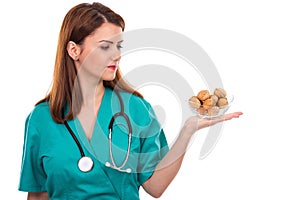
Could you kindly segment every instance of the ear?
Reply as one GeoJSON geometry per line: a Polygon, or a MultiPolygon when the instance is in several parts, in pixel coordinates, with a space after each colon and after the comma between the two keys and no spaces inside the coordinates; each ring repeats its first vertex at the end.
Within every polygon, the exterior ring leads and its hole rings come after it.
{"type": "Polygon", "coordinates": [[[80,45],[78,45],[74,42],[73,41],[69,41],[67,45],[67,51],[69,55],[74,61],[78,61],[79,59],[80,52],[81,50],[79,46],[80,45]]]}

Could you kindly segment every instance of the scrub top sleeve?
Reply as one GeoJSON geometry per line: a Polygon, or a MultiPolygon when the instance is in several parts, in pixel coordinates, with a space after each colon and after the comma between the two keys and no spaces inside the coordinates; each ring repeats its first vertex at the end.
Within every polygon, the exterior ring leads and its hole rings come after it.
{"type": "Polygon", "coordinates": [[[141,152],[139,158],[139,168],[140,172],[138,175],[138,180],[140,185],[141,185],[147,180],[151,177],[157,165],[163,158],[167,153],[169,150],[168,144],[163,130],[151,106],[149,104],[149,114],[151,118],[151,123],[147,127],[145,130],[149,136],[144,138],[141,138],[141,152]]]}
{"type": "Polygon", "coordinates": [[[46,191],[45,186],[46,179],[46,175],[43,169],[42,163],[39,151],[40,151],[40,136],[38,131],[36,127],[32,124],[30,120],[30,116],[26,119],[25,128],[24,140],[23,151],[21,169],[19,187],[18,189],[21,191],[32,192],[42,192],[46,191]]]}
{"type": "Polygon", "coordinates": [[[138,180],[140,185],[141,185],[152,176],[153,172],[154,172],[157,165],[163,158],[167,153],[169,149],[167,143],[163,130],[161,130],[161,134],[160,132],[156,137],[156,139],[154,136],[150,138],[145,139],[142,146],[142,151],[148,151],[148,153],[141,153],[140,160],[139,158],[140,166],[140,172],[138,175],[138,180]]]}

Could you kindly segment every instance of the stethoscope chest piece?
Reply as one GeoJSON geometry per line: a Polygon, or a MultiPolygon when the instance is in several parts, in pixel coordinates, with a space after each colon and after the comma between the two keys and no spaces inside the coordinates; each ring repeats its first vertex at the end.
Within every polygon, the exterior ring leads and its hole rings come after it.
{"type": "Polygon", "coordinates": [[[93,161],[90,157],[84,156],[85,157],[81,157],[78,162],[78,167],[80,170],[80,171],[84,172],[88,172],[92,170],[93,166],[93,161]]]}

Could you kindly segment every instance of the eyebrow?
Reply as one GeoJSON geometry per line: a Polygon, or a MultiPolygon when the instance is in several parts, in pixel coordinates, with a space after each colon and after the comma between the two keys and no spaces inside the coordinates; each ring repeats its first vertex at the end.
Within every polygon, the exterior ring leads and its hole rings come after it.
{"type": "MultiPolygon", "coordinates": [[[[114,42],[113,41],[105,40],[100,40],[99,43],[101,42],[105,42],[113,44],[114,42]]],[[[124,41],[122,40],[121,40],[116,43],[120,43],[124,41]]]]}

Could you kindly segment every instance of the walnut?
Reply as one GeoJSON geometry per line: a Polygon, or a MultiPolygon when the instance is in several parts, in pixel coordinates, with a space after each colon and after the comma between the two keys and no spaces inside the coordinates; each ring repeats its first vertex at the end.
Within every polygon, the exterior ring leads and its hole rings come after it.
{"type": "Polygon", "coordinates": [[[210,94],[208,90],[201,90],[197,95],[198,99],[201,99],[199,100],[204,101],[210,97],[210,94]]]}
{"type": "Polygon", "coordinates": [[[206,99],[203,103],[203,106],[210,107],[217,105],[216,104],[216,102],[211,98],[206,99]]]}
{"type": "Polygon", "coordinates": [[[211,98],[214,102],[214,104],[215,106],[218,101],[218,97],[215,95],[211,95],[210,99],[211,98]]]}
{"type": "Polygon", "coordinates": [[[216,88],[214,91],[214,96],[215,94],[218,98],[222,98],[226,97],[227,94],[225,90],[221,88],[216,88]]]}
{"type": "Polygon", "coordinates": [[[220,108],[224,107],[228,105],[228,101],[226,97],[222,98],[220,98],[217,103],[217,104],[220,108]]]}
{"type": "Polygon", "coordinates": [[[214,106],[207,109],[207,111],[208,115],[212,116],[216,116],[219,112],[219,107],[218,106],[214,106]]]}
{"type": "Polygon", "coordinates": [[[200,109],[199,107],[198,111],[201,115],[205,115],[207,113],[207,109],[203,108],[205,107],[200,106],[200,109]]]}
{"type": "Polygon", "coordinates": [[[192,96],[189,100],[189,104],[191,108],[196,109],[197,109],[201,106],[201,102],[200,101],[197,97],[198,96],[192,96]]]}

